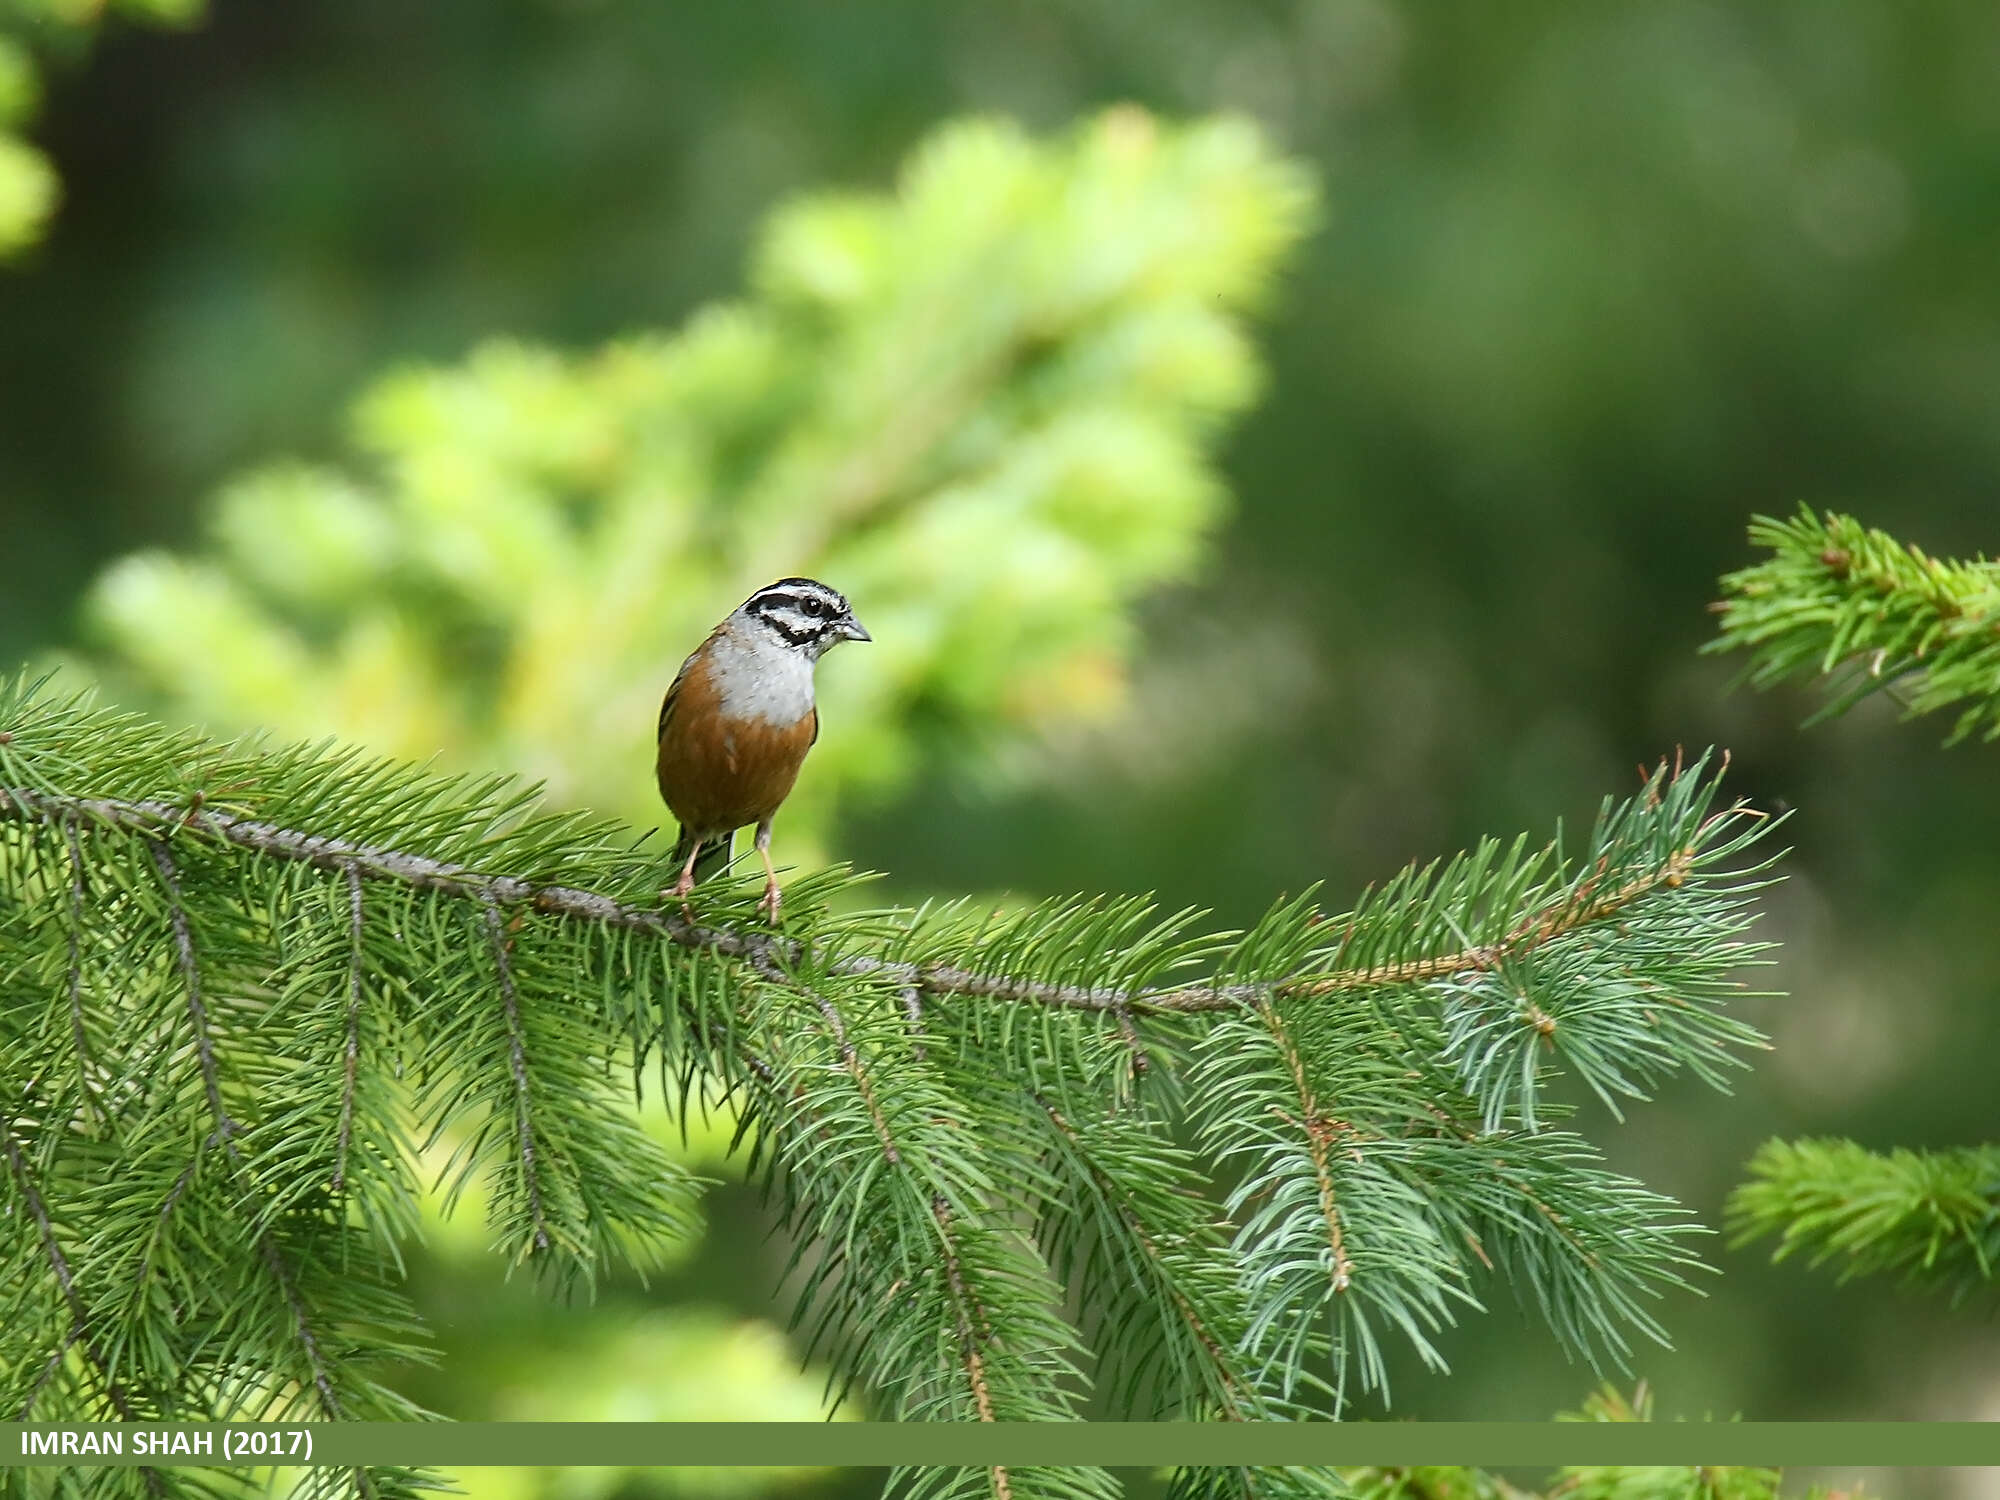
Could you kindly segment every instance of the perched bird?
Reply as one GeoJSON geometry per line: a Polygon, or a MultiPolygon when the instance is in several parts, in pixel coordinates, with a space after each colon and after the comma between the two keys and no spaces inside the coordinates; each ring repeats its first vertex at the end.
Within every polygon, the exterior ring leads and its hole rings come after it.
{"type": "Polygon", "coordinates": [[[697,881],[727,859],[734,830],[755,823],[755,846],[768,878],[760,907],[775,924],[782,897],[769,852],[773,818],[787,796],[819,729],[814,694],[814,666],[823,653],[842,641],[871,639],[839,592],[810,578],[785,578],[758,590],[718,625],[683,664],[665,695],[658,722],[657,781],[663,799],[681,827],[674,857],[685,862],[671,896],[684,899],[697,881]]]}

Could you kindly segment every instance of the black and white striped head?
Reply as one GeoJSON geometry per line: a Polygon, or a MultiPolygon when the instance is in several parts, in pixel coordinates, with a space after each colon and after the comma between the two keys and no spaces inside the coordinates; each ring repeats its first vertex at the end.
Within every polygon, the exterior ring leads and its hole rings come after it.
{"type": "Polygon", "coordinates": [[[737,611],[752,628],[771,633],[780,642],[814,660],[842,640],[868,641],[873,639],[853,615],[845,597],[827,585],[811,579],[794,577],[780,580],[757,591],[737,611]]]}

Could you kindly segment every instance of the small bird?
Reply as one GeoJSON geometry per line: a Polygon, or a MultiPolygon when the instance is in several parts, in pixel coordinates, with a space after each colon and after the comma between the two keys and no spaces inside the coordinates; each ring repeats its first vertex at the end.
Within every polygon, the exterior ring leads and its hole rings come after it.
{"type": "Polygon", "coordinates": [[[755,823],[755,845],[768,879],[759,907],[775,925],[782,897],[769,851],[774,815],[787,797],[819,727],[814,694],[814,664],[840,641],[871,641],[841,593],[816,580],[793,577],[760,588],[724,620],[684,662],[665,695],[658,722],[657,779],[661,796],[681,827],[673,857],[685,861],[671,895],[684,900],[695,883],[727,859],[734,830],[755,823]]]}

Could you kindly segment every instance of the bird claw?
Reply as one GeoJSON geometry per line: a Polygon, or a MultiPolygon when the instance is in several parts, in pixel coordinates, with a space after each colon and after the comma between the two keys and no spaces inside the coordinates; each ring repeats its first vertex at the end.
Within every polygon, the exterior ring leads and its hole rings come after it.
{"type": "Polygon", "coordinates": [[[756,909],[764,915],[772,927],[778,925],[779,912],[782,899],[780,889],[775,881],[768,883],[756,909]]]}
{"type": "Polygon", "coordinates": [[[696,918],[690,901],[687,899],[695,883],[691,870],[683,873],[673,886],[663,889],[661,894],[664,899],[678,902],[684,918],[691,922],[696,918]]]}

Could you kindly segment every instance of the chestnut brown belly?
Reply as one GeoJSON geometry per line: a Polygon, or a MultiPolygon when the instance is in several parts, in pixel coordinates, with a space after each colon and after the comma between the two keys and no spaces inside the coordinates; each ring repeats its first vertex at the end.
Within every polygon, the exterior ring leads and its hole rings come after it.
{"type": "Polygon", "coordinates": [[[726,730],[713,726],[697,732],[685,727],[691,717],[676,713],[669,720],[658,747],[657,778],[663,800],[685,831],[705,837],[769,819],[788,796],[814,735],[816,715],[810,714],[790,729],[740,721],[726,730]]]}

